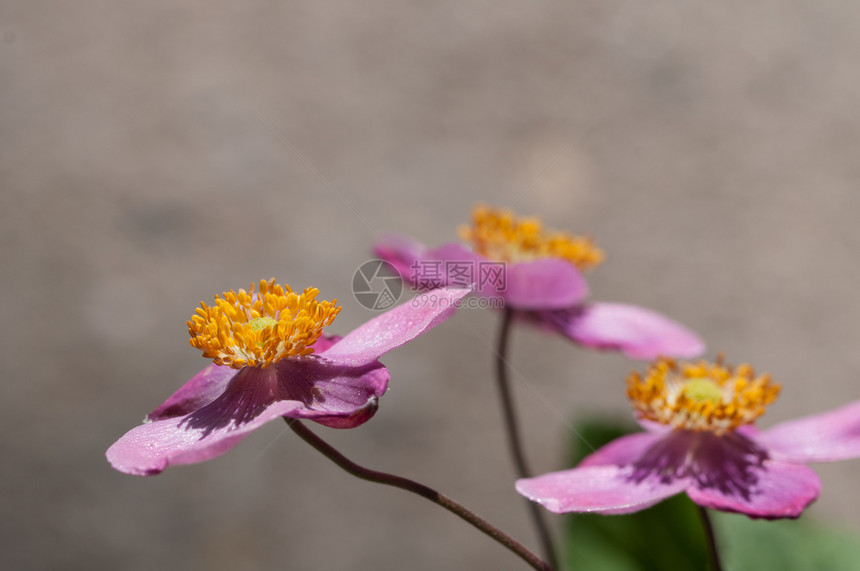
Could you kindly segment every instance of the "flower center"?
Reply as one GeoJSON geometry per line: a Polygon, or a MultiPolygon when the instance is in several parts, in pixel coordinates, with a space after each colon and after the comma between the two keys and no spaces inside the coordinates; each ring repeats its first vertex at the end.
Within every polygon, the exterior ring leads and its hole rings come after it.
{"type": "Polygon", "coordinates": [[[248,324],[253,331],[259,331],[277,324],[277,320],[272,317],[264,316],[266,317],[261,317],[255,318],[249,321],[248,324]]]}
{"type": "Polygon", "coordinates": [[[319,301],[315,299],[319,292],[316,288],[307,288],[299,295],[286,286],[277,285],[273,280],[260,280],[257,293],[253,283],[248,290],[230,291],[215,296],[215,303],[212,307],[202,303],[188,322],[191,345],[203,351],[204,357],[211,358],[218,365],[225,365],[239,369],[248,366],[266,368],[284,358],[311,354],[314,350],[312,346],[320,336],[324,327],[331,324],[341,308],[334,301],[319,301]]]}
{"type": "Polygon", "coordinates": [[[722,435],[751,422],[763,415],[767,406],[776,400],[780,390],[780,385],[772,382],[768,374],[756,375],[751,365],[743,364],[735,368],[724,366],[720,359],[712,364],[704,361],[678,364],[668,359],[660,359],[651,365],[643,376],[636,372],[629,374],[627,381],[627,394],[634,408],[643,418],[681,429],[699,432],[706,431],[722,435]]]}
{"type": "Polygon", "coordinates": [[[478,206],[472,212],[472,226],[461,226],[460,235],[463,240],[472,243],[475,251],[491,259],[507,262],[517,262],[549,257],[566,259],[582,271],[601,264],[605,256],[590,238],[572,235],[566,232],[545,230],[539,220],[533,217],[516,218],[510,210],[495,209],[485,206],[478,206]]]}
{"type": "Polygon", "coordinates": [[[709,379],[693,379],[683,384],[681,391],[687,397],[696,402],[705,402],[709,401],[716,404],[722,400],[723,393],[720,387],[709,379]]]}

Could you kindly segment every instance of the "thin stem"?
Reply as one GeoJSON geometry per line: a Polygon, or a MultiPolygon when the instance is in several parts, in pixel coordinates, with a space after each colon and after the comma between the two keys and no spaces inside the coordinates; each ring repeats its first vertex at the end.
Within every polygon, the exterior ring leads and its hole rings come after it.
{"type": "MultiPolygon", "coordinates": [[[[499,392],[510,452],[514,462],[518,478],[530,478],[532,474],[528,466],[521,440],[516,414],[507,373],[507,354],[513,311],[509,308],[505,308],[503,314],[498,336],[495,364],[496,368],[497,385],[499,392]]],[[[558,566],[552,537],[540,506],[533,502],[526,500],[533,524],[541,544],[544,557],[554,568],[558,566]]]]}
{"type": "Polygon", "coordinates": [[[711,571],[722,571],[722,567],[717,547],[713,526],[710,518],[707,509],[701,506],[697,506],[706,538],[708,549],[708,556],[710,563],[711,571]]]}
{"type": "Polygon", "coordinates": [[[296,419],[285,418],[286,423],[297,435],[348,473],[361,479],[402,489],[420,495],[453,513],[490,537],[517,555],[537,571],[552,571],[553,567],[547,564],[521,544],[482,518],[448,497],[422,484],[406,478],[362,467],[351,461],[296,419]]]}

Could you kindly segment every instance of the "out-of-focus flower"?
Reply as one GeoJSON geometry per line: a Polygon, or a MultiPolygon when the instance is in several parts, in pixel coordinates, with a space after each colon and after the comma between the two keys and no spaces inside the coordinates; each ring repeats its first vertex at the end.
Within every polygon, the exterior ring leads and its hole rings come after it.
{"type": "Polygon", "coordinates": [[[136,475],[155,475],[169,466],[200,462],[224,454],[262,424],[280,417],[308,419],[333,428],[352,428],[365,422],[376,412],[378,399],[385,391],[390,377],[388,371],[377,359],[383,354],[407,342],[449,318],[468,289],[443,288],[426,297],[426,303],[405,303],[380,315],[342,337],[328,337],[321,333],[340,311],[335,301],[317,301],[318,290],[310,287],[299,294],[270,280],[237,293],[232,290],[215,297],[215,305],[202,304],[188,323],[192,345],[213,361],[146,417],[145,422],[127,433],[107,450],[107,459],[117,470],[136,475]]]}
{"type": "Polygon", "coordinates": [[[450,243],[431,249],[409,237],[398,235],[385,236],[374,245],[374,253],[394,266],[405,281],[418,288],[437,287],[444,285],[473,285],[475,295],[501,300],[517,319],[531,323],[542,329],[560,334],[586,347],[620,351],[632,358],[649,360],[660,356],[693,358],[703,352],[704,344],[699,336],[684,326],[654,311],[633,305],[614,303],[585,303],[588,287],[581,272],[601,264],[605,254],[588,238],[545,229],[537,218],[517,218],[511,211],[479,206],[473,211],[473,224],[460,229],[461,238],[472,246],[461,243],[450,243]]]}
{"type": "Polygon", "coordinates": [[[518,492],[555,513],[578,512],[621,514],[642,510],[670,496],[684,492],[696,503],[707,508],[742,513],[754,518],[795,518],[820,494],[820,482],[815,472],[804,464],[860,457],[860,401],[824,413],[782,423],[760,432],[753,423],[776,398],[781,388],[766,375],[756,375],[751,365],[741,365],[735,368],[705,362],[677,364],[669,360],[658,360],[644,374],[630,373],[627,392],[645,432],[621,437],[588,456],[576,468],[519,480],[516,484],[518,492]]]}

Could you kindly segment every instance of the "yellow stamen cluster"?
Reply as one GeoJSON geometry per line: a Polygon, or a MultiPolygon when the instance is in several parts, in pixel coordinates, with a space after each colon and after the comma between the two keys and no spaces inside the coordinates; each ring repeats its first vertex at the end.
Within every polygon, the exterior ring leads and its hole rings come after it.
{"type": "Polygon", "coordinates": [[[764,414],[767,405],[775,401],[780,391],[780,384],[772,383],[769,374],[756,375],[754,369],[748,363],[734,367],[724,366],[720,358],[715,364],[704,361],[678,364],[668,359],[660,359],[651,365],[643,376],[636,372],[631,373],[627,380],[627,394],[634,408],[643,418],[681,429],[693,431],[707,431],[722,435],[754,420],[764,414]]]}
{"type": "Polygon", "coordinates": [[[230,291],[215,296],[214,307],[202,302],[188,322],[191,345],[203,351],[204,357],[212,358],[216,364],[239,368],[250,366],[265,368],[286,357],[308,355],[315,351],[312,346],[321,334],[323,327],[331,324],[341,308],[334,301],[319,301],[315,299],[319,292],[316,288],[307,288],[299,295],[286,286],[277,285],[273,279],[260,281],[257,292],[253,283],[248,290],[230,291]]]}
{"type": "Polygon", "coordinates": [[[491,259],[508,262],[516,262],[548,257],[555,257],[568,260],[581,270],[585,270],[600,264],[604,259],[604,254],[590,238],[572,235],[566,232],[545,230],[539,219],[532,217],[517,218],[510,210],[494,209],[484,205],[475,207],[472,216],[472,226],[461,226],[460,235],[463,240],[472,243],[475,251],[491,259]]]}

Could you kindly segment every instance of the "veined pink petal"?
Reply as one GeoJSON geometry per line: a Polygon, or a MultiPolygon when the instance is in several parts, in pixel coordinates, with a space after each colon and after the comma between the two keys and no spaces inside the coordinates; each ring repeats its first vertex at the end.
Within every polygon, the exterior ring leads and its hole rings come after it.
{"type": "Polygon", "coordinates": [[[774,518],[797,517],[820,493],[820,483],[815,473],[808,467],[771,458],[766,450],[749,436],[755,436],[753,431],[735,432],[720,437],[710,433],[675,430],[671,432],[640,433],[623,437],[602,448],[584,460],[578,468],[517,481],[517,491],[554,512],[598,512],[608,514],[627,513],[643,509],[673,494],[685,490],[693,501],[705,507],[743,513],[755,518],[774,518]]]}
{"type": "Polygon", "coordinates": [[[709,433],[695,433],[690,442],[690,460],[687,465],[692,487],[686,492],[694,502],[706,507],[743,513],[755,518],[774,518],[797,517],[808,504],[818,496],[820,485],[818,478],[812,470],[803,465],[784,462],[771,457],[769,452],[756,440],[749,437],[755,432],[744,430],[719,436],[709,433]]]}
{"type": "Polygon", "coordinates": [[[639,432],[621,437],[605,445],[582,460],[578,467],[615,465],[619,466],[631,464],[642,456],[646,450],[665,437],[664,433],[639,432]]]}
{"type": "Polygon", "coordinates": [[[663,478],[649,476],[641,480],[633,477],[633,467],[605,466],[588,466],[547,474],[533,478],[521,479],[516,482],[516,488],[519,493],[530,499],[539,503],[549,510],[556,513],[579,512],[597,512],[607,514],[622,514],[638,511],[685,490],[689,484],[688,479],[671,477],[663,478]]]}
{"type": "Polygon", "coordinates": [[[508,264],[506,270],[506,286],[503,296],[510,307],[515,309],[530,310],[559,309],[568,308],[582,301],[588,295],[588,286],[581,272],[570,262],[555,258],[547,258],[530,261],[508,264]]]}
{"type": "Polygon", "coordinates": [[[251,432],[265,423],[282,416],[289,416],[290,412],[302,405],[289,401],[279,401],[268,406],[250,421],[237,427],[227,425],[208,431],[203,428],[190,428],[184,424],[186,417],[176,417],[140,425],[127,433],[109,448],[106,454],[108,460],[113,467],[122,472],[134,475],[156,475],[169,466],[196,463],[215,458],[233,448],[251,432]]]}
{"type": "Polygon", "coordinates": [[[454,313],[460,300],[469,293],[470,289],[450,288],[441,288],[418,295],[413,299],[382,314],[360,326],[346,335],[327,350],[320,352],[319,356],[337,364],[355,367],[367,365],[374,362],[383,354],[405,343],[445,321],[454,313]]]}
{"type": "Polygon", "coordinates": [[[810,462],[833,461],[860,457],[860,401],[856,401],[830,411],[785,422],[763,431],[756,436],[756,440],[780,457],[791,461],[810,462]]]}
{"type": "Polygon", "coordinates": [[[714,483],[702,484],[697,482],[686,491],[689,497],[697,504],[714,509],[742,513],[754,518],[765,518],[769,519],[798,517],[807,506],[819,496],[821,486],[819,478],[814,471],[807,466],[774,460],[766,460],[752,471],[750,481],[742,488],[714,483]]]}
{"type": "Polygon", "coordinates": [[[302,402],[303,406],[292,411],[286,416],[308,419],[333,428],[353,428],[369,420],[377,410],[378,398],[385,393],[390,377],[389,371],[378,361],[362,367],[351,367],[334,364],[314,357],[301,359],[280,361],[277,366],[280,399],[302,402]]]}
{"type": "Polygon", "coordinates": [[[531,316],[531,320],[536,320],[538,325],[558,331],[584,346],[607,350],[619,350],[630,358],[650,360],[660,356],[682,358],[696,357],[704,351],[705,345],[698,335],[684,326],[656,312],[637,306],[614,303],[591,303],[565,310],[550,312],[541,311],[531,316]]]}
{"type": "Polygon", "coordinates": [[[156,409],[146,417],[153,421],[182,416],[209,404],[223,393],[231,379],[237,374],[239,370],[226,366],[218,366],[213,363],[206,367],[193,377],[156,409]]]}
{"type": "Polygon", "coordinates": [[[368,420],[376,412],[378,399],[385,391],[389,378],[388,370],[378,362],[359,368],[334,365],[312,356],[299,359],[286,359],[266,370],[246,368],[237,372],[221,395],[206,405],[185,415],[169,417],[135,427],[107,450],[107,459],[117,470],[136,475],[158,474],[168,466],[201,462],[221,455],[236,445],[252,431],[270,421],[282,417],[308,419],[333,428],[352,428],[368,420]]]}
{"type": "Polygon", "coordinates": [[[235,446],[250,432],[268,421],[303,407],[300,401],[279,401],[277,377],[274,369],[263,370],[252,368],[245,368],[240,370],[231,380],[224,393],[205,406],[186,415],[146,423],[131,430],[110,447],[106,454],[108,460],[117,470],[136,475],[149,475],[158,473],[168,466],[198,462],[218,456],[235,446]]]}
{"type": "Polygon", "coordinates": [[[425,256],[427,249],[425,245],[410,237],[398,234],[384,234],[373,246],[374,255],[392,264],[405,282],[416,285],[414,280],[415,270],[414,264],[425,256]]]}
{"type": "MultiPolygon", "coordinates": [[[[231,379],[237,374],[239,370],[226,366],[221,366],[210,364],[193,377],[156,409],[147,416],[148,420],[155,421],[184,415],[201,408],[212,402],[224,392],[231,379]]],[[[313,346],[317,353],[324,351],[340,340],[341,336],[328,336],[322,335],[313,346]]]]}

